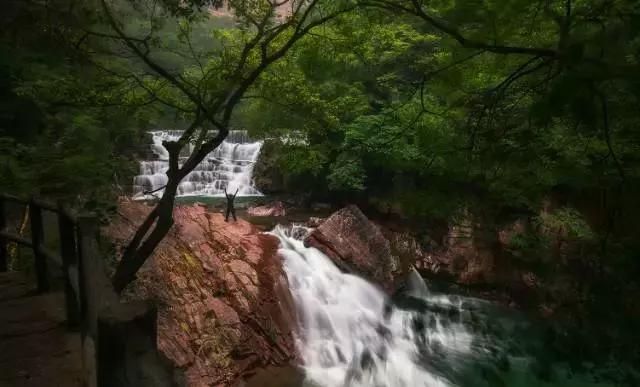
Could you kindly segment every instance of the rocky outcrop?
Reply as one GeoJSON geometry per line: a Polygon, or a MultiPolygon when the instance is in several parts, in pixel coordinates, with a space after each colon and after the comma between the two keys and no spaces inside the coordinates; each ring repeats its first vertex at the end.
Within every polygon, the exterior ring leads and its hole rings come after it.
{"type": "Polygon", "coordinates": [[[424,234],[420,240],[406,230],[398,231],[383,228],[383,232],[389,241],[393,252],[400,257],[401,262],[414,266],[423,274],[466,285],[478,285],[493,284],[503,279],[504,264],[501,260],[504,248],[503,240],[508,238],[513,231],[507,228],[501,229],[488,226],[484,223],[468,215],[459,218],[449,224],[446,230],[435,240],[424,234]]]}
{"type": "Polygon", "coordinates": [[[280,143],[276,140],[265,140],[258,158],[254,166],[253,172],[254,184],[260,191],[266,194],[276,194],[285,192],[284,183],[284,178],[277,160],[278,150],[280,143]]]}
{"type": "Polygon", "coordinates": [[[476,221],[472,217],[467,216],[452,224],[444,240],[443,248],[439,252],[439,260],[447,264],[446,269],[456,278],[457,282],[465,284],[477,284],[492,283],[496,281],[496,271],[495,260],[499,252],[499,244],[497,230],[492,229],[481,222],[476,221]]]}
{"type": "MultiPolygon", "coordinates": [[[[222,214],[208,212],[204,206],[177,206],[174,211],[175,224],[170,233],[156,250],[152,258],[146,262],[128,293],[128,297],[152,299],[158,303],[158,347],[178,367],[184,370],[185,384],[191,387],[220,386],[232,385],[240,378],[250,374],[259,366],[287,364],[296,357],[292,335],[293,309],[285,273],[277,256],[278,242],[276,238],[259,232],[255,227],[244,221],[225,223],[222,214]]],[[[120,206],[118,215],[105,230],[119,249],[125,243],[151,208],[141,203],[127,203],[120,206]]]]}
{"type": "Polygon", "coordinates": [[[277,201],[261,206],[256,206],[248,208],[247,212],[249,216],[262,217],[267,217],[271,216],[276,217],[286,216],[286,211],[284,205],[281,201],[277,201]]]}
{"type": "Polygon", "coordinates": [[[576,301],[575,291],[570,285],[571,279],[561,273],[561,268],[571,244],[566,242],[566,236],[552,234],[547,230],[533,230],[533,226],[524,219],[517,219],[512,222],[498,226],[467,213],[450,224],[447,230],[438,243],[425,237],[430,243],[420,243],[414,236],[407,232],[400,232],[382,228],[386,238],[389,240],[393,254],[397,255],[402,265],[414,265],[422,275],[464,285],[473,285],[488,297],[497,297],[506,301],[514,301],[518,304],[539,307],[542,316],[548,316],[554,312],[548,305],[543,303],[552,299],[576,301]],[[556,272],[552,277],[540,278],[527,263],[526,249],[512,246],[513,239],[531,232],[545,233],[544,240],[550,241],[550,247],[537,253],[535,259],[539,261],[551,256],[556,264],[556,272]]]}
{"type": "Polygon", "coordinates": [[[305,240],[306,245],[317,248],[327,255],[341,268],[359,275],[390,290],[415,266],[422,274],[467,285],[494,285],[500,283],[508,283],[526,292],[539,285],[530,281],[531,273],[516,271],[501,260],[504,248],[504,240],[520,229],[516,226],[499,230],[488,227],[467,217],[451,225],[440,244],[430,243],[427,247],[408,232],[393,231],[370,221],[356,206],[348,206],[334,213],[327,219],[316,225],[316,229],[309,234],[305,240]]]}
{"type": "Polygon", "coordinates": [[[439,273],[443,272],[448,264],[448,260],[439,255],[433,253],[432,249],[427,249],[413,236],[407,232],[402,232],[394,231],[382,228],[384,235],[389,241],[393,254],[398,256],[402,268],[407,268],[414,267],[422,272],[439,273]]]}
{"type": "Polygon", "coordinates": [[[325,218],[317,217],[309,217],[309,218],[306,223],[307,227],[317,228],[318,227],[324,222],[325,218]]]}
{"type": "Polygon", "coordinates": [[[391,289],[399,268],[397,257],[393,255],[388,241],[377,226],[373,223],[362,213],[358,207],[351,205],[334,213],[307,236],[305,240],[305,245],[317,248],[327,255],[340,267],[345,270],[356,273],[371,281],[380,285],[387,289],[391,289]]]}

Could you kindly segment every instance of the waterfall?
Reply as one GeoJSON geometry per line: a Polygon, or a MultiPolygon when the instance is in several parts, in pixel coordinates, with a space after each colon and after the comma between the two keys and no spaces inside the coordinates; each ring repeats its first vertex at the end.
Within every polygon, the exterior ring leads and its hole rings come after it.
{"type": "MultiPolygon", "coordinates": [[[[322,387],[367,386],[404,387],[427,386],[432,387],[453,385],[446,371],[438,368],[438,359],[446,358],[450,361],[471,352],[472,335],[461,322],[453,322],[436,313],[426,314],[394,306],[389,298],[378,288],[357,276],[341,272],[328,257],[315,248],[307,248],[299,238],[305,232],[299,228],[288,229],[278,226],[272,233],[281,240],[280,252],[298,315],[297,345],[304,362],[303,366],[308,382],[322,387]]],[[[431,295],[420,277],[415,272],[407,282],[407,294],[416,300],[444,309],[453,308],[457,311],[463,311],[461,298],[431,295]]]]}
{"type": "Polygon", "coordinates": [[[454,293],[449,287],[446,294],[430,289],[415,270],[408,275],[403,286],[390,297],[375,286],[355,275],[341,272],[328,257],[315,248],[306,248],[302,241],[310,229],[294,225],[289,227],[278,226],[270,233],[280,239],[280,251],[297,314],[296,345],[301,356],[305,378],[303,387],[494,387],[498,386],[521,387],[613,387],[604,375],[620,365],[599,368],[585,362],[580,368],[559,359],[547,331],[520,314],[496,303],[454,293]]]}
{"type": "MultiPolygon", "coordinates": [[[[253,185],[253,169],[260,152],[262,145],[262,141],[252,141],[245,130],[232,130],[226,140],[212,152],[190,173],[183,179],[178,188],[178,196],[223,196],[225,187],[230,192],[238,191],[238,196],[263,196],[253,185]]],[[[152,138],[151,150],[156,160],[141,161],[139,175],[134,178],[134,197],[140,199],[150,198],[144,193],[158,190],[167,183],[167,175],[169,154],[162,144],[165,141],[175,141],[182,135],[182,131],[170,130],[166,131],[150,131],[152,138]]],[[[185,160],[195,148],[191,143],[181,154],[181,161],[185,160]]],[[[152,196],[161,196],[163,190],[159,190],[152,196]]]]}

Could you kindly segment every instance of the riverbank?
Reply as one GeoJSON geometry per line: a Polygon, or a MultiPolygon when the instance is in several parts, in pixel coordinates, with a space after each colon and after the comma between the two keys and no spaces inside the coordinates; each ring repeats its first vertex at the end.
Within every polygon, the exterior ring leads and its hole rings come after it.
{"type": "MultiPolygon", "coordinates": [[[[274,225],[311,224],[322,232],[323,246],[317,248],[341,256],[343,270],[372,279],[377,285],[386,286],[368,275],[366,264],[377,265],[370,254],[378,254],[379,258],[396,260],[388,267],[394,278],[386,293],[389,297],[405,289],[406,269],[412,266],[422,266],[421,272],[433,267],[435,253],[417,249],[422,246],[397,229],[387,230],[383,224],[371,222],[357,209],[343,210],[331,214],[327,207],[312,209],[285,207],[286,216],[251,217],[248,207],[269,204],[264,198],[244,201],[238,210],[239,221],[226,223],[222,214],[224,202],[214,199],[207,204],[182,202],[175,209],[176,226],[141,272],[139,279],[127,295],[133,297],[155,299],[159,306],[159,347],[186,375],[183,383],[188,386],[233,385],[263,386],[265,378],[296,387],[301,385],[301,359],[295,344],[297,307],[291,301],[291,284],[282,265],[282,258],[276,254],[277,240],[262,232],[272,230],[274,225]],[[349,261],[354,257],[364,259],[359,266],[349,261]],[[350,219],[358,216],[359,223],[350,219]]],[[[553,318],[541,318],[537,309],[522,308],[506,295],[508,289],[493,288],[484,289],[452,281],[450,275],[429,271],[428,291],[458,300],[481,300],[491,308],[476,311],[465,329],[483,339],[485,350],[499,342],[503,355],[492,356],[493,368],[500,366],[501,357],[527,355],[527,366],[512,374],[501,371],[482,371],[501,374],[500,381],[534,374],[533,380],[544,380],[549,373],[554,384],[572,372],[582,374],[581,367],[597,358],[578,351],[572,343],[583,343],[583,336],[553,327],[553,318]],[[503,340],[509,336],[533,339],[529,344],[503,340]]],[[[112,237],[120,247],[151,207],[141,202],[121,203],[119,218],[110,227],[112,237]]],[[[397,308],[427,307],[422,313],[437,313],[445,321],[461,312],[401,298],[392,300],[397,308]]],[[[616,375],[624,375],[625,366],[620,365],[616,375]]],[[[504,384],[532,386],[530,381],[525,384],[504,384]]],[[[471,368],[475,360],[468,360],[471,368]]]]}
{"type": "MultiPolygon", "coordinates": [[[[279,243],[276,238],[264,234],[256,227],[241,218],[236,222],[225,222],[222,214],[214,212],[199,204],[177,205],[174,210],[174,227],[139,272],[137,280],[126,290],[124,297],[135,299],[152,299],[158,307],[158,349],[185,375],[181,383],[190,387],[201,387],[215,385],[232,385],[261,367],[291,364],[296,358],[293,336],[294,310],[287,301],[289,287],[276,252],[279,243]]],[[[122,202],[119,207],[118,214],[104,231],[114,243],[116,256],[152,207],[140,202],[122,202]]]]}

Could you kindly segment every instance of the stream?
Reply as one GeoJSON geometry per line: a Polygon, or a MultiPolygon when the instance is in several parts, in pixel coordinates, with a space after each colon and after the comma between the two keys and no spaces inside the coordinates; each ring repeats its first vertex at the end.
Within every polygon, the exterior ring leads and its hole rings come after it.
{"type": "MultiPolygon", "coordinates": [[[[355,275],[343,272],[326,256],[317,249],[305,247],[302,240],[309,230],[305,227],[277,225],[270,233],[280,240],[280,253],[298,314],[296,343],[302,362],[299,367],[263,369],[244,384],[250,387],[442,387],[449,386],[490,387],[499,386],[520,387],[539,386],[558,387],[633,386],[637,373],[626,383],[611,383],[605,381],[620,378],[621,371],[615,367],[585,363],[575,360],[560,359],[550,343],[554,342],[539,322],[531,321],[518,312],[492,302],[470,296],[449,288],[428,284],[415,271],[408,276],[405,286],[389,296],[376,286],[355,275]]],[[[188,201],[196,200],[210,204],[221,203],[225,188],[233,192],[238,189],[239,203],[262,195],[253,183],[253,167],[261,150],[262,142],[249,138],[246,131],[237,130],[182,182],[179,188],[179,197],[188,201]]],[[[135,199],[149,199],[144,191],[155,191],[156,197],[162,193],[160,188],[165,184],[168,154],[161,142],[178,139],[183,132],[174,130],[151,131],[150,158],[140,163],[140,174],[134,178],[135,199]]],[[[190,147],[181,157],[186,158],[194,150],[190,147]]],[[[264,222],[264,228],[272,219],[254,220],[264,222]]]]}
{"type": "Polygon", "coordinates": [[[302,240],[308,229],[298,226],[277,226],[271,233],[279,238],[281,255],[298,315],[298,330],[296,342],[302,358],[302,380],[298,381],[285,373],[279,385],[270,375],[271,385],[333,387],[396,387],[423,386],[427,387],[462,386],[552,386],[581,387],[622,385],[606,383],[608,369],[590,364],[572,364],[555,360],[544,339],[545,332],[516,312],[491,302],[468,296],[431,290],[416,271],[410,274],[404,287],[389,297],[374,285],[355,275],[342,272],[320,250],[305,247],[302,240]]]}

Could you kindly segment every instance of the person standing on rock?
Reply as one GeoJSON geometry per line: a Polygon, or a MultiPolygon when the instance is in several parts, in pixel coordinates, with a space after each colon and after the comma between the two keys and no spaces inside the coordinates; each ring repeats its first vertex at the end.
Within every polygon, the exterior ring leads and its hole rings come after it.
{"type": "Polygon", "coordinates": [[[226,187],[225,186],[224,191],[227,200],[227,204],[226,211],[225,222],[228,222],[229,216],[231,214],[233,218],[234,221],[237,221],[236,214],[235,215],[234,201],[237,194],[239,190],[239,187],[233,195],[229,194],[226,189],[226,187]]]}

